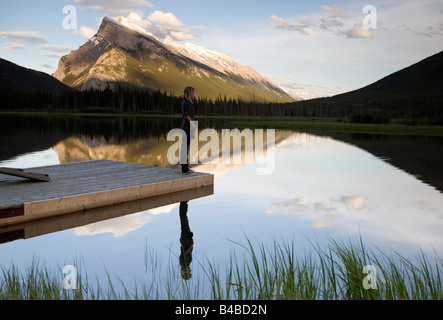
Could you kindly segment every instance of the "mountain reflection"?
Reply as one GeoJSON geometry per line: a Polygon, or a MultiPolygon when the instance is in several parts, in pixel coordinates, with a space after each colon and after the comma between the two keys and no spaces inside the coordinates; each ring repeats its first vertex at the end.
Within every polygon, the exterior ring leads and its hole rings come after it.
{"type": "MultiPolygon", "coordinates": [[[[172,167],[167,160],[167,152],[172,143],[167,141],[166,137],[168,132],[172,129],[180,127],[181,119],[170,117],[96,117],[24,116],[0,115],[0,161],[7,160],[20,155],[52,148],[57,152],[61,163],[65,163],[90,160],[105,159],[149,165],[156,165],[164,167],[172,167]]],[[[443,171],[441,165],[443,161],[443,137],[417,137],[358,134],[322,134],[331,137],[336,140],[346,142],[366,151],[404,171],[443,192],[443,171]]],[[[231,127],[227,121],[215,120],[199,120],[199,129],[213,128],[219,130],[231,127]]],[[[213,166],[206,164],[204,168],[200,167],[202,171],[208,170],[227,173],[236,166],[213,166]]],[[[291,136],[292,132],[285,131],[276,131],[276,145],[291,136]]]]}

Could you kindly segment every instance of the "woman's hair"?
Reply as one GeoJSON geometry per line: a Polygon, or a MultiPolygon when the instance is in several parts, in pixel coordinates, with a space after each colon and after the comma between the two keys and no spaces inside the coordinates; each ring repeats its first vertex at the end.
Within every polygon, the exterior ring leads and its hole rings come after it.
{"type": "Polygon", "coordinates": [[[191,96],[190,98],[191,93],[195,91],[196,90],[192,87],[186,87],[184,90],[184,98],[187,100],[191,100],[191,96]]]}

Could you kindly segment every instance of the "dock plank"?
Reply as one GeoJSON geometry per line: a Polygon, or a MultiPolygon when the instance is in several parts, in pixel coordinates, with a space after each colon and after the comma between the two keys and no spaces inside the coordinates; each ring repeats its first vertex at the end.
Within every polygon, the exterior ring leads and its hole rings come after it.
{"type": "Polygon", "coordinates": [[[27,172],[22,169],[8,168],[0,167],[0,174],[8,175],[29,179],[35,181],[49,182],[50,181],[50,177],[46,174],[39,174],[31,172],[27,172]]]}
{"type": "Polygon", "coordinates": [[[28,169],[38,174],[49,174],[52,181],[42,184],[38,184],[16,177],[5,177],[0,182],[0,224],[12,221],[16,219],[21,221],[25,218],[30,220],[45,217],[81,211],[169,194],[181,191],[213,185],[214,181],[214,175],[203,173],[197,173],[193,175],[183,175],[179,170],[106,160],[89,161],[28,169]],[[8,213],[8,208],[15,209],[8,213]],[[14,213],[12,218],[10,213],[14,213]]]}

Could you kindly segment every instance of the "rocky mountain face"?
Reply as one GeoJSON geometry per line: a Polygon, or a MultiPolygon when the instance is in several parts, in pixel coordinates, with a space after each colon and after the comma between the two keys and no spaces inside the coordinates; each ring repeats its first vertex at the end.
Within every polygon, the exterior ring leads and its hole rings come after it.
{"type": "Polygon", "coordinates": [[[61,58],[58,69],[53,76],[68,86],[84,90],[91,88],[99,89],[124,87],[166,91],[172,94],[181,95],[185,86],[194,86],[197,90],[196,95],[207,98],[225,97],[249,101],[253,100],[273,102],[289,102],[295,100],[268,79],[262,76],[250,67],[241,65],[235,61],[227,54],[211,51],[189,43],[182,45],[169,38],[161,41],[155,37],[125,18],[113,19],[105,16],[96,35],[90,39],[77,50],[61,58]]]}

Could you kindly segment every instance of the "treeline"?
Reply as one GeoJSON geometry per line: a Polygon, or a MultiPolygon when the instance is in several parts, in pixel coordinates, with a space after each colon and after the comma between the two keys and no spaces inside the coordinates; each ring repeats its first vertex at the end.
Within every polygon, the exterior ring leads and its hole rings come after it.
{"type": "MultiPolygon", "coordinates": [[[[258,101],[243,101],[239,99],[232,99],[221,95],[215,99],[207,98],[196,98],[195,105],[197,113],[205,115],[229,115],[275,117],[298,117],[331,118],[345,119],[352,122],[365,123],[389,123],[391,119],[403,119],[412,124],[418,119],[425,119],[429,123],[443,125],[443,106],[441,94],[431,94],[422,96],[412,95],[358,96],[337,96],[329,98],[322,98],[291,103],[266,103],[258,101]]],[[[101,113],[116,113],[120,112],[139,113],[176,114],[181,112],[182,97],[178,97],[165,92],[121,88],[117,90],[96,90],[92,89],[83,91],[69,90],[59,93],[54,93],[39,91],[29,92],[17,91],[9,89],[0,89],[0,110],[22,110],[31,109],[35,110],[74,111],[101,113]]]]}
{"type": "Polygon", "coordinates": [[[385,95],[357,95],[344,97],[339,96],[302,101],[292,104],[292,115],[299,117],[340,118],[348,118],[350,121],[358,123],[387,123],[392,119],[402,119],[406,120],[427,119],[441,125],[443,124],[443,94],[433,94],[423,95],[413,94],[409,95],[403,94],[387,94],[385,95]]]}
{"type": "MultiPolygon", "coordinates": [[[[68,110],[99,113],[99,112],[114,113],[120,112],[143,113],[172,114],[180,113],[182,97],[173,96],[165,92],[121,88],[117,90],[97,90],[93,89],[82,91],[70,90],[60,93],[52,93],[39,91],[29,92],[24,92],[7,89],[0,89],[1,100],[0,105],[0,110],[24,110],[28,109],[41,110],[68,110]]],[[[286,104],[255,101],[249,102],[220,96],[215,99],[207,98],[196,98],[195,105],[197,113],[208,115],[228,115],[267,116],[271,117],[278,116],[291,116],[291,107],[286,104]]]]}

